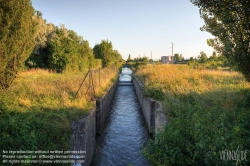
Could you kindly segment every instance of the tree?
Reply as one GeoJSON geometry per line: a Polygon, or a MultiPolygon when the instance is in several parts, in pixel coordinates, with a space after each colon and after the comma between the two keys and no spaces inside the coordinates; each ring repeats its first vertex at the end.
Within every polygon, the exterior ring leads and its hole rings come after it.
{"type": "Polygon", "coordinates": [[[116,64],[118,62],[123,62],[123,60],[122,55],[117,51],[119,50],[114,50],[113,53],[116,64]]]}
{"type": "Polygon", "coordinates": [[[96,44],[93,49],[95,57],[95,58],[103,60],[102,61],[102,67],[107,67],[113,65],[115,61],[115,58],[113,52],[113,48],[112,43],[107,40],[102,40],[100,44],[96,44]]]}
{"type": "Polygon", "coordinates": [[[198,61],[201,63],[205,63],[206,62],[208,58],[205,52],[201,51],[199,56],[198,57],[198,61]]]}
{"type": "Polygon", "coordinates": [[[81,61],[80,59],[79,69],[82,70],[84,68],[90,68],[95,66],[96,64],[95,58],[94,55],[93,50],[90,48],[89,43],[87,40],[83,40],[80,44],[79,52],[81,61]]]}
{"type": "Polygon", "coordinates": [[[133,62],[133,61],[130,54],[129,55],[127,61],[127,63],[132,62],[133,62]]]}
{"type": "Polygon", "coordinates": [[[140,62],[144,65],[145,65],[149,62],[149,58],[145,56],[142,58],[140,58],[140,62]]]}
{"type": "Polygon", "coordinates": [[[149,62],[149,58],[145,56],[141,58],[135,58],[133,61],[137,63],[139,63],[145,65],[149,62]]]}
{"type": "Polygon", "coordinates": [[[214,50],[211,57],[209,57],[209,60],[214,61],[216,61],[218,59],[217,55],[215,51],[214,50]]]}
{"type": "Polygon", "coordinates": [[[183,59],[182,54],[175,53],[174,56],[176,60],[176,62],[179,62],[183,60],[184,58],[183,59]]]}
{"type": "Polygon", "coordinates": [[[63,24],[58,27],[50,23],[46,25],[46,20],[42,19],[41,14],[35,18],[38,23],[38,30],[36,36],[36,45],[33,52],[30,56],[26,61],[26,65],[30,68],[48,68],[58,72],[69,71],[81,71],[88,68],[93,67],[97,64],[96,60],[94,57],[93,52],[89,45],[88,41],[84,40],[82,36],[80,36],[72,30],[68,30],[63,24]]]}
{"type": "Polygon", "coordinates": [[[12,82],[16,76],[17,72],[23,67],[23,63],[31,53],[33,49],[35,44],[34,40],[36,29],[34,18],[34,10],[31,4],[30,0],[0,0],[0,60],[0,87],[5,88],[9,87],[12,82]]]}
{"type": "Polygon", "coordinates": [[[53,41],[51,44],[51,51],[50,49],[51,54],[49,55],[48,62],[49,68],[50,68],[57,71],[58,72],[63,72],[66,68],[66,66],[69,61],[69,60],[66,53],[65,53],[63,49],[60,48],[62,48],[59,41],[53,41]]]}
{"type": "Polygon", "coordinates": [[[25,65],[30,68],[47,68],[48,66],[48,57],[50,53],[50,43],[53,39],[54,41],[55,33],[55,27],[52,23],[46,24],[46,22],[42,17],[42,13],[39,11],[35,11],[35,15],[34,19],[37,24],[37,31],[35,37],[35,46],[32,53],[29,57],[25,62],[25,65]]]}
{"type": "Polygon", "coordinates": [[[215,0],[211,1],[203,0],[190,0],[192,3],[200,8],[200,14],[202,19],[203,17],[205,24],[201,29],[201,30],[209,32],[217,38],[208,41],[208,44],[211,46],[224,56],[226,56],[231,64],[235,64],[240,72],[242,72],[245,77],[247,81],[250,81],[250,53],[249,49],[250,41],[250,19],[249,15],[250,11],[250,0],[239,0],[231,1],[227,0],[221,1],[215,0]]]}

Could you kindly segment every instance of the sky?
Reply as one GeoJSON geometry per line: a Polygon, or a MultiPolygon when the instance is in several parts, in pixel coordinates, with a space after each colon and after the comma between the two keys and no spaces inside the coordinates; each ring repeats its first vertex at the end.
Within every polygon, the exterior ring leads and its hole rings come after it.
{"type": "Polygon", "coordinates": [[[157,60],[164,56],[172,55],[172,42],[173,44],[173,54],[178,53],[183,55],[185,59],[189,59],[191,57],[197,57],[203,50],[208,56],[212,55],[213,49],[207,45],[206,40],[210,38],[214,38],[210,33],[206,32],[200,31],[200,27],[204,26],[204,21],[200,18],[199,9],[198,7],[193,5],[189,0],[31,0],[33,8],[42,12],[43,18],[57,26],[64,24],[66,28],[74,31],[88,41],[92,48],[103,40],[107,40],[111,41],[114,49],[119,51],[125,61],[130,54],[132,58],[147,56],[147,57],[151,58],[151,51],[153,60],[157,60]]]}

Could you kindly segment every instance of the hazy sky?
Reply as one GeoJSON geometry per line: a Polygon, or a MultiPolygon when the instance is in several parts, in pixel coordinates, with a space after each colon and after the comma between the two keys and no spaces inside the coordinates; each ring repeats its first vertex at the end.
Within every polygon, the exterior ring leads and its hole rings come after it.
{"type": "Polygon", "coordinates": [[[130,53],[132,58],[144,55],[150,57],[152,50],[153,59],[160,59],[161,56],[172,55],[171,42],[174,44],[174,53],[180,53],[187,59],[192,56],[197,57],[201,51],[205,51],[209,57],[212,53],[213,49],[206,44],[206,39],[214,37],[209,33],[200,31],[200,27],[202,27],[204,23],[199,14],[199,9],[188,0],[32,0],[32,4],[35,9],[41,11],[44,19],[56,25],[64,24],[67,28],[75,31],[79,35],[83,36],[84,39],[89,41],[91,47],[93,48],[95,44],[100,43],[102,39],[107,39],[112,42],[113,48],[119,51],[125,60],[130,53]]]}

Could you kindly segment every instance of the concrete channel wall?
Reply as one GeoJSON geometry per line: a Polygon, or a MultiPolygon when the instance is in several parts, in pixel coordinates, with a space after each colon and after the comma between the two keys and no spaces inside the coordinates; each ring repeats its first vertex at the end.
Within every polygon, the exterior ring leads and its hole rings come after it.
{"type": "Polygon", "coordinates": [[[118,84],[118,78],[114,83],[109,89],[106,94],[101,97],[101,98],[96,100],[96,131],[99,135],[100,134],[104,127],[106,119],[110,110],[110,107],[113,100],[113,97],[117,88],[118,84]]]}
{"type": "MultiPolygon", "coordinates": [[[[72,122],[71,125],[72,132],[71,139],[71,151],[80,151],[85,152],[78,155],[83,155],[85,156],[84,161],[86,162],[79,164],[72,164],[75,166],[86,166],[90,165],[92,158],[93,158],[96,141],[96,133],[100,133],[104,127],[105,121],[108,115],[110,108],[111,103],[118,84],[118,78],[113,84],[101,98],[96,100],[96,109],[92,109],[87,116],[81,119],[72,122]]],[[[77,158],[74,160],[78,160],[77,158]]]]}
{"type": "MultiPolygon", "coordinates": [[[[108,115],[113,98],[118,85],[118,78],[113,84],[101,98],[96,100],[96,109],[92,109],[87,116],[81,119],[72,122],[71,127],[72,131],[71,140],[71,151],[81,151],[87,153],[81,153],[80,156],[83,155],[85,156],[84,161],[86,162],[79,164],[73,164],[76,166],[89,166],[93,157],[96,141],[96,133],[100,134],[104,127],[106,119],[108,115]]],[[[149,132],[153,129],[156,134],[159,129],[167,124],[166,117],[161,111],[161,106],[159,102],[143,95],[143,91],[142,90],[143,86],[138,79],[134,76],[133,82],[134,88],[138,99],[142,109],[143,114],[148,126],[149,132]]]]}
{"type": "Polygon", "coordinates": [[[145,96],[143,93],[143,84],[135,77],[133,77],[133,83],[136,94],[139,101],[139,103],[142,109],[142,112],[146,121],[148,126],[148,129],[151,133],[152,129],[157,134],[160,128],[167,125],[167,122],[166,117],[162,111],[161,106],[161,104],[157,101],[145,96]]]}
{"type": "MultiPolygon", "coordinates": [[[[90,163],[93,157],[95,145],[96,141],[95,142],[96,130],[96,113],[95,109],[92,109],[87,116],[83,118],[72,122],[71,127],[72,131],[71,142],[71,151],[80,151],[84,152],[77,155],[81,155],[85,155],[83,156],[85,157],[78,160],[84,160],[84,163],[80,164],[80,163],[73,165],[80,166],[88,166],[90,163]]],[[[75,157],[75,161],[76,163],[78,159],[76,158],[75,157]]],[[[73,155],[76,155],[78,154],[76,154],[73,153],[73,155]]]]}

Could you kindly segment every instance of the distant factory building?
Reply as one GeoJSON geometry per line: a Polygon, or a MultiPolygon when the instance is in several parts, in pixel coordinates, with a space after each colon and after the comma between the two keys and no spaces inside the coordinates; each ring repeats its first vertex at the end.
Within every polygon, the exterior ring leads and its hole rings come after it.
{"type": "Polygon", "coordinates": [[[162,64],[174,64],[176,61],[175,57],[173,56],[162,56],[161,59],[162,64]]]}

